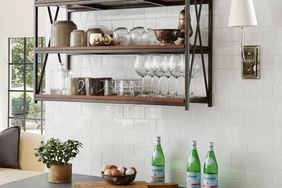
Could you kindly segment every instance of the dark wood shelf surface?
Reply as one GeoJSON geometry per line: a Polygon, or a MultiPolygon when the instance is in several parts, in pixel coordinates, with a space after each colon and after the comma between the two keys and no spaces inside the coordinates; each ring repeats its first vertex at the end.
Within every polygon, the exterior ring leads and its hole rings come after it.
{"type": "MultiPolygon", "coordinates": [[[[183,54],[185,51],[184,45],[135,45],[133,46],[105,46],[83,47],[57,47],[41,48],[37,48],[35,49],[35,53],[63,53],[71,55],[92,54],[151,54],[155,53],[176,54],[183,54]]],[[[197,54],[203,53],[206,54],[209,52],[209,47],[191,46],[190,52],[191,54],[194,52],[197,54]]]]}
{"type": "MultiPolygon", "coordinates": [[[[38,0],[35,2],[35,6],[39,7],[50,6],[62,6],[68,8],[69,10],[76,11],[102,10],[121,9],[138,8],[155,7],[170,6],[185,5],[185,0],[38,0]]],[[[201,0],[190,0],[190,4],[196,4],[194,3],[200,4],[201,0]]],[[[202,4],[208,4],[210,0],[202,0],[202,4]]]]}
{"type": "MultiPolygon", "coordinates": [[[[119,96],[96,96],[74,95],[67,95],[45,94],[40,94],[35,96],[36,101],[37,100],[48,101],[56,101],[83,102],[104,103],[128,104],[137,104],[156,105],[177,106],[183,106],[185,105],[185,101],[184,99],[172,98],[165,98],[141,97],[119,96]]],[[[190,99],[190,102],[195,103],[207,103],[208,101],[206,97],[196,97],[190,99]]]]}

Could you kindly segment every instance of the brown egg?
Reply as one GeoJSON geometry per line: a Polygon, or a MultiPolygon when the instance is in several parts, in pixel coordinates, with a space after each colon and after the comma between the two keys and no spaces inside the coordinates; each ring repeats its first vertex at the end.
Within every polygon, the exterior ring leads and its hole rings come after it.
{"type": "Polygon", "coordinates": [[[104,175],[111,176],[111,170],[110,169],[106,169],[104,172],[104,175]]]}
{"type": "Polygon", "coordinates": [[[116,169],[119,168],[115,165],[110,165],[110,169],[113,170],[111,169],[116,169]]]}
{"type": "Polygon", "coordinates": [[[134,171],[135,175],[137,172],[136,168],[134,167],[129,167],[134,171]]]}
{"type": "Polygon", "coordinates": [[[117,169],[115,168],[111,170],[111,176],[122,176],[123,174],[117,169]]]}

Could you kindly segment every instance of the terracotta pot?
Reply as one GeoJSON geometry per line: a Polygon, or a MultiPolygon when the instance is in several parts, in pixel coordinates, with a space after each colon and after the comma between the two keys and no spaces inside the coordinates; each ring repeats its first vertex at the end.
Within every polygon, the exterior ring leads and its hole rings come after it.
{"type": "Polygon", "coordinates": [[[68,164],[66,165],[52,165],[49,170],[48,179],[49,182],[52,183],[70,183],[72,178],[72,164],[68,164]]]}

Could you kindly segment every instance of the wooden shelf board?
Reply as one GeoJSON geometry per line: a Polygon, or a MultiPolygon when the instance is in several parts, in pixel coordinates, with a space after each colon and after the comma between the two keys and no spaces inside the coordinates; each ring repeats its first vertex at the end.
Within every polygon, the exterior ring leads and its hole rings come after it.
{"type": "MultiPolygon", "coordinates": [[[[155,7],[168,6],[172,6],[185,5],[185,0],[126,0],[128,1],[120,0],[38,0],[35,2],[35,6],[39,7],[52,6],[62,6],[66,7],[71,10],[75,11],[79,11],[88,10],[102,10],[119,9],[138,8],[155,7]]],[[[200,5],[201,0],[190,0],[190,4],[195,4],[195,2],[200,5]]],[[[208,4],[210,0],[202,0],[203,5],[204,4],[208,4]]]]}
{"type": "MultiPolygon", "coordinates": [[[[104,103],[108,103],[129,104],[136,104],[157,105],[178,106],[183,106],[185,105],[185,101],[184,99],[172,98],[158,98],[140,97],[118,96],[96,96],[74,95],[66,95],[44,94],[40,94],[35,96],[36,101],[37,100],[48,101],[60,101],[79,102],[83,102],[104,103]]],[[[190,99],[191,103],[207,103],[207,100],[208,101],[206,97],[199,97],[190,99]]]]}
{"type": "MultiPolygon", "coordinates": [[[[82,47],[62,47],[36,48],[35,51],[37,53],[64,53],[72,55],[87,54],[143,54],[162,53],[167,53],[165,54],[172,53],[170,54],[179,53],[184,53],[185,50],[184,45],[163,45],[165,46],[159,45],[133,45],[131,46],[104,46],[82,47]]],[[[192,53],[195,51],[196,55],[202,52],[205,54],[207,54],[209,50],[209,47],[191,46],[190,52],[192,53]]]]}

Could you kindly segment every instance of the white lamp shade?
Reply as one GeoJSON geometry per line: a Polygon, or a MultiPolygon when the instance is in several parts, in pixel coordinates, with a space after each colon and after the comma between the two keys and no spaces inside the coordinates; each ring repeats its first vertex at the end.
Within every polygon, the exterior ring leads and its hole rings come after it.
{"type": "Polygon", "coordinates": [[[230,27],[234,27],[239,26],[239,27],[244,26],[253,26],[257,25],[257,20],[253,2],[253,0],[232,0],[231,5],[229,19],[229,25],[230,27]]]}

